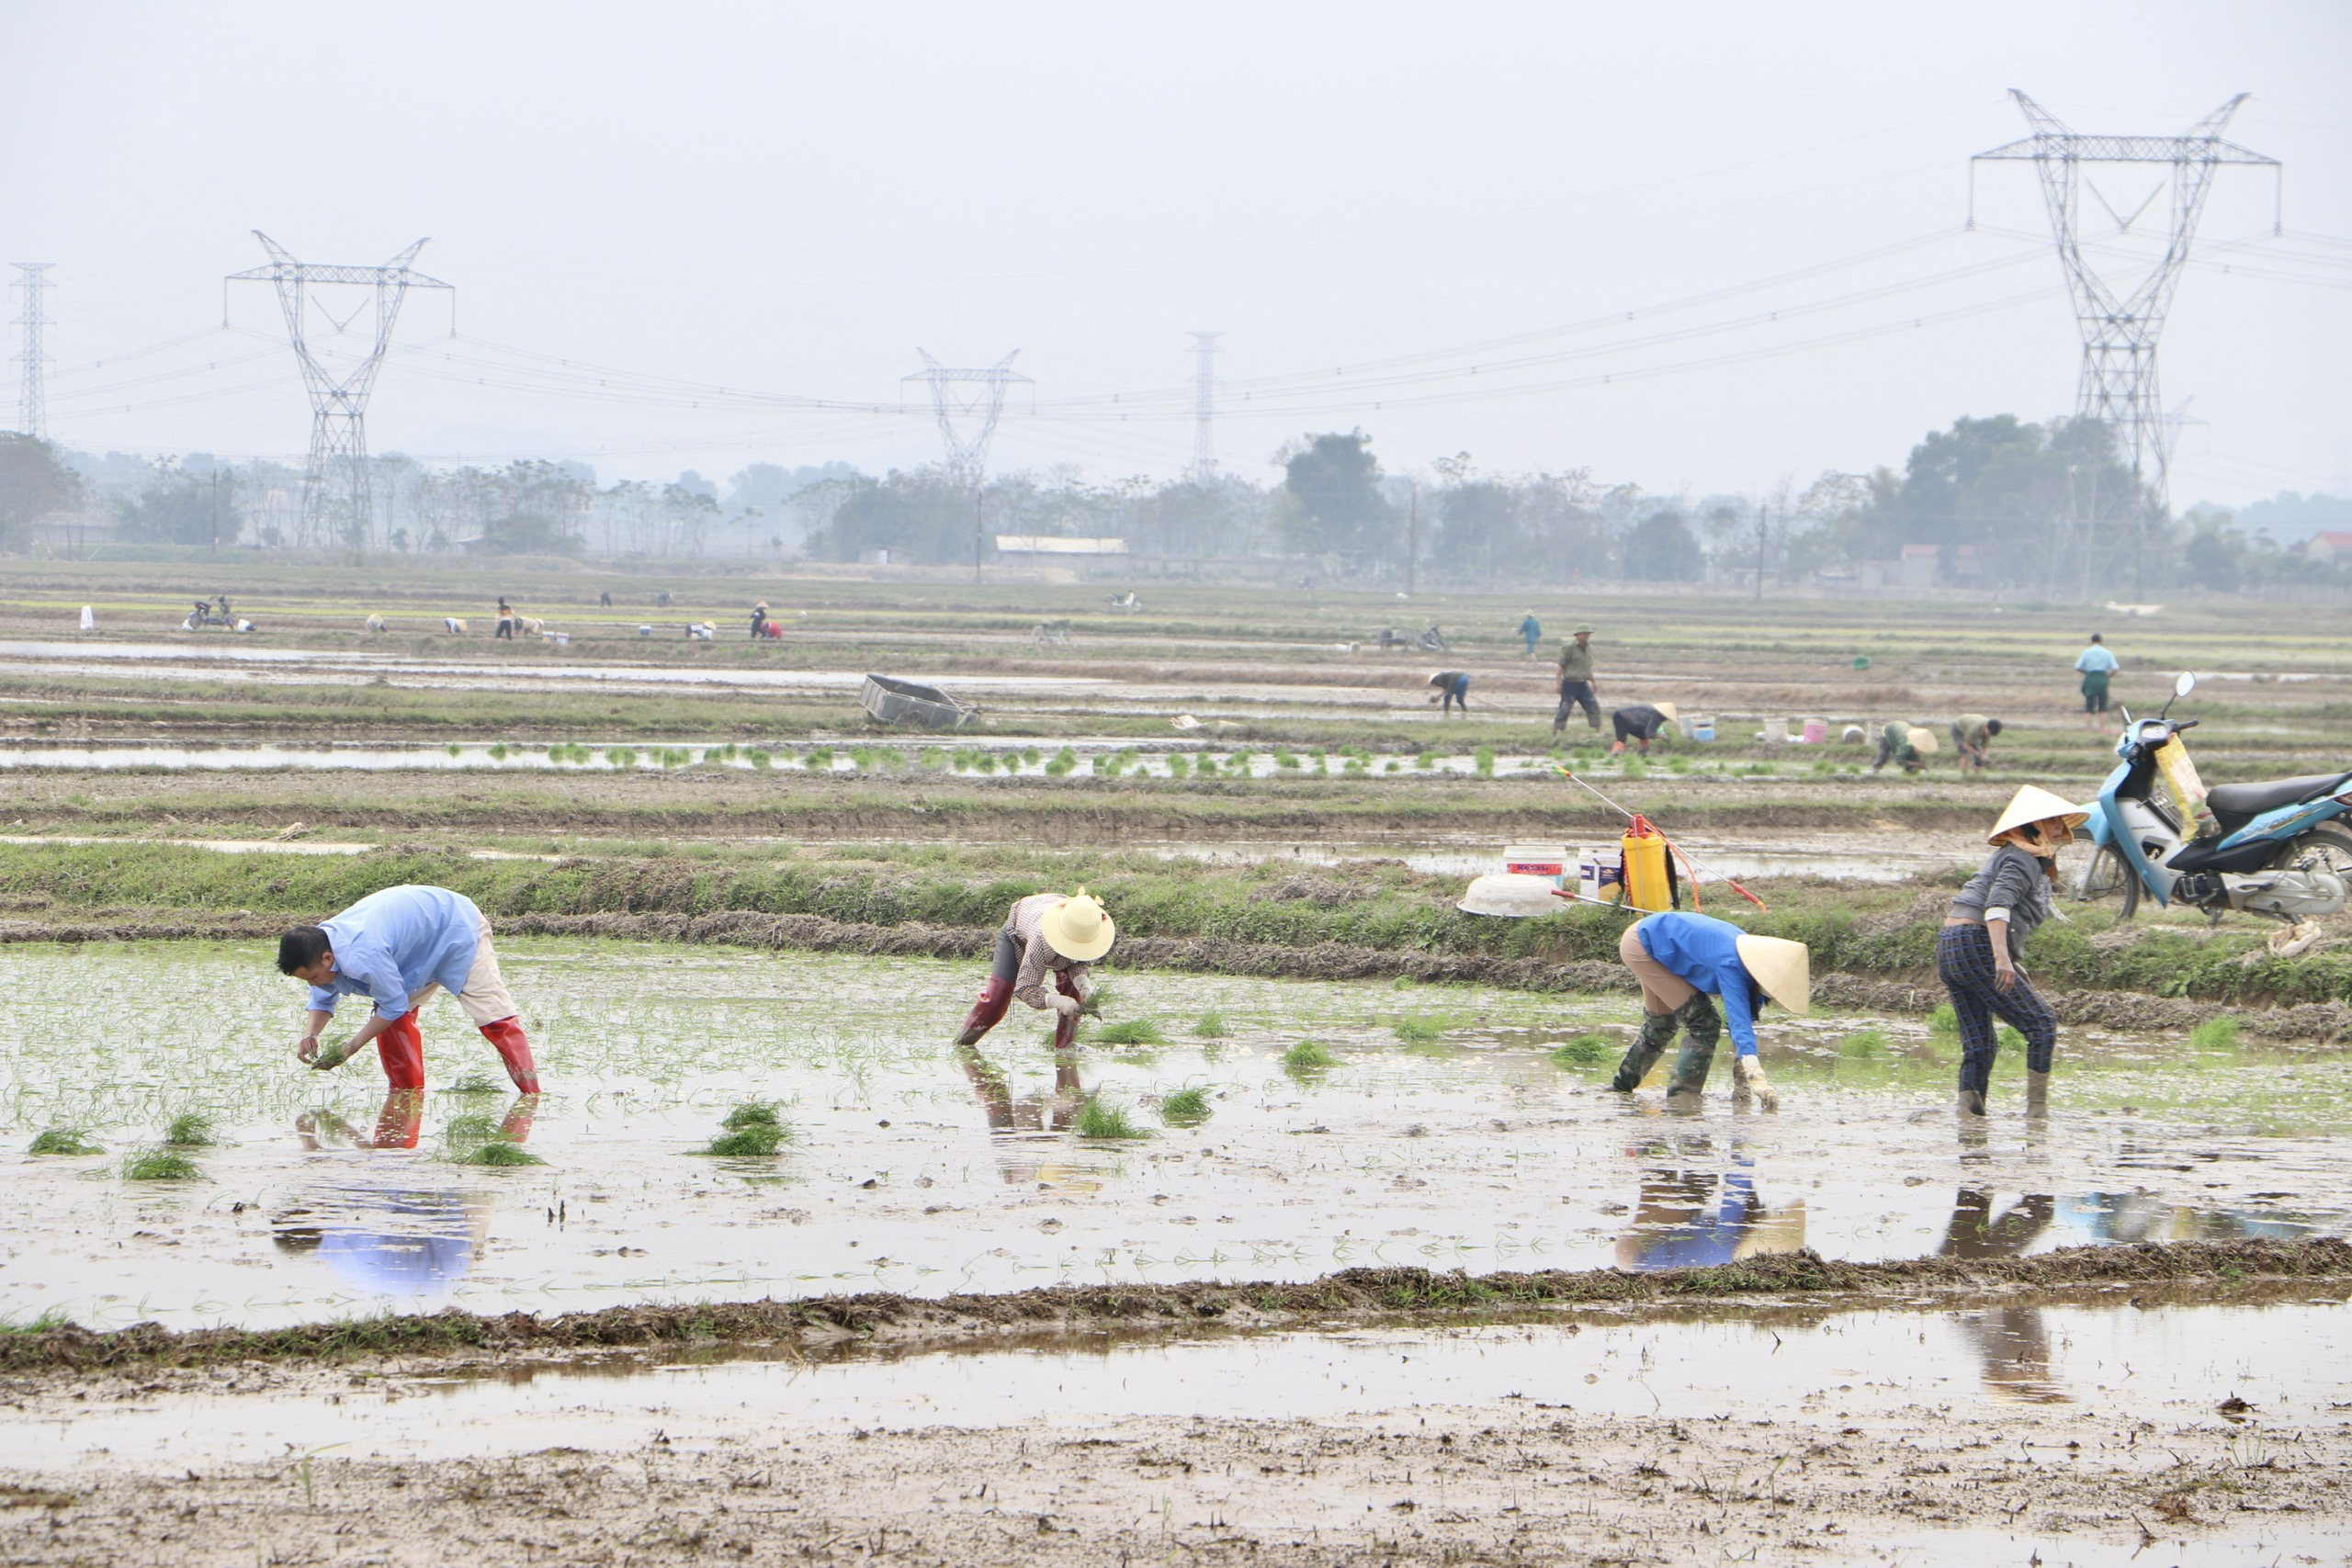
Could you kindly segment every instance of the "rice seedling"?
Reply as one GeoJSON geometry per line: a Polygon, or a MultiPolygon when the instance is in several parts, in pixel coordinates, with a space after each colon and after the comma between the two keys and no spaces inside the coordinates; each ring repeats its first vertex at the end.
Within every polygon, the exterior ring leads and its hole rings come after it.
{"type": "Polygon", "coordinates": [[[503,742],[492,744],[487,750],[487,753],[493,761],[503,762],[509,754],[509,750],[503,742]]]}
{"type": "Polygon", "coordinates": [[[1864,1060],[1883,1056],[1888,1045],[1888,1035],[1883,1029],[1873,1026],[1862,1029],[1846,1036],[1838,1043],[1838,1051],[1840,1057],[1851,1060],[1864,1060]]]}
{"type": "Polygon", "coordinates": [[[635,748],[616,746],[607,749],[605,754],[608,763],[616,768],[631,768],[637,765],[639,755],[635,748]]]}
{"type": "Polygon", "coordinates": [[[1285,1069],[1295,1072],[1317,1070],[1334,1066],[1337,1060],[1324,1044],[1310,1039],[1304,1039],[1297,1042],[1284,1053],[1281,1060],[1285,1069]]]}
{"type": "Polygon", "coordinates": [[[782,1126],[779,1102],[754,1100],[739,1105],[724,1119],[722,1125],[729,1131],[739,1131],[751,1126],[782,1126]]]}
{"type": "Polygon", "coordinates": [[[1170,1126],[1188,1127],[1201,1125],[1213,1115],[1207,1087],[1194,1085],[1174,1090],[1161,1097],[1159,1109],[1163,1122],[1170,1126]]]}
{"type": "Polygon", "coordinates": [[[446,1091],[452,1094],[470,1096],[481,1095],[493,1095],[501,1092],[501,1087],[481,1071],[468,1073],[446,1091]]]}
{"type": "Polygon", "coordinates": [[[791,1136],[790,1127],[782,1121],[777,1101],[753,1100],[739,1105],[723,1120],[723,1132],[694,1154],[724,1157],[764,1157],[774,1156],[791,1136]]]}
{"type": "Polygon", "coordinates": [[[1611,1043],[1601,1036],[1589,1033],[1577,1036],[1564,1043],[1550,1053],[1549,1060],[1557,1067],[1588,1067],[1603,1064],[1611,1053],[1611,1043]]]}
{"type": "Polygon", "coordinates": [[[1083,1138],[1109,1140],[1130,1140],[1148,1137],[1150,1134],[1129,1120],[1124,1109],[1106,1103],[1099,1096],[1086,1100],[1080,1107],[1075,1125],[1078,1135],[1083,1138]]]}
{"type": "Polygon", "coordinates": [[[1227,1037],[1230,1032],[1226,1019],[1220,1011],[1212,1010],[1203,1013],[1192,1027],[1191,1033],[1197,1038],[1209,1039],[1222,1039],[1227,1037]]]}
{"type": "Polygon", "coordinates": [[[1957,1016],[1952,1005],[1948,1002],[1939,1005],[1929,1013],[1927,1021],[1930,1034],[1941,1036],[1956,1036],[1959,1032],[1957,1016]]]}
{"type": "Polygon", "coordinates": [[[744,754],[754,770],[765,771],[770,769],[774,761],[773,754],[765,749],[752,748],[744,754]]]}
{"type": "Polygon", "coordinates": [[[137,1181],[154,1180],[187,1180],[201,1179],[201,1169],[184,1154],[170,1148],[153,1148],[134,1153],[126,1159],[123,1173],[127,1179],[137,1181]]]}
{"type": "Polygon", "coordinates": [[[1434,768],[1437,763],[1437,754],[1431,750],[1424,749],[1413,759],[1413,765],[1416,770],[1425,771],[1434,768]]]}
{"type": "Polygon", "coordinates": [[[0,1336],[45,1334],[71,1326],[71,1320],[62,1309],[51,1307],[29,1318],[19,1317],[13,1314],[0,1314],[0,1336]]]}
{"type": "Polygon", "coordinates": [[[1393,1031],[1398,1039],[1409,1045],[1426,1045],[1437,1043],[1454,1021],[1445,1016],[1423,1013],[1410,1013],[1399,1017],[1393,1026],[1393,1031]]]}
{"type": "Polygon", "coordinates": [[[1623,769],[1623,776],[1629,780],[1638,780],[1647,777],[1648,768],[1638,757],[1630,754],[1625,758],[1623,769]]]}
{"type": "Polygon", "coordinates": [[[200,1111],[185,1111],[173,1118],[167,1127],[164,1141],[167,1146],[187,1148],[213,1146],[216,1143],[214,1124],[210,1117],[200,1111]]]}
{"type": "Polygon", "coordinates": [[[2209,1020],[2196,1026],[2190,1035],[2191,1045],[2199,1050],[2229,1050],[2238,1045],[2241,1028],[2239,1021],[2232,1018],[2221,1017],[2209,1020]]]}
{"type": "Polygon", "coordinates": [[[503,1138],[492,1138],[458,1157],[456,1163],[480,1167],[505,1168],[543,1165],[547,1161],[517,1144],[503,1138]]]}
{"type": "Polygon", "coordinates": [[[453,758],[459,757],[462,753],[462,746],[455,741],[446,744],[445,750],[447,755],[453,758]]]}
{"type": "Polygon", "coordinates": [[[1300,759],[1285,747],[1277,747],[1273,754],[1273,761],[1278,769],[1296,770],[1300,767],[1300,759]]]}
{"type": "Polygon", "coordinates": [[[1147,1018],[1125,1021],[1102,1026],[1093,1032],[1091,1043],[1101,1045],[1138,1046],[1156,1046],[1169,1043],[1167,1037],[1154,1020],[1147,1018]]]}
{"type": "Polygon", "coordinates": [[[1190,776],[1191,765],[1187,758],[1182,754],[1170,754],[1168,760],[1169,776],[1173,779],[1182,779],[1190,776]]]}
{"type": "Polygon", "coordinates": [[[89,1141],[81,1130],[73,1128],[52,1127],[37,1135],[28,1145],[28,1153],[38,1156],[86,1156],[103,1153],[103,1149],[89,1141]]]}
{"type": "Polygon", "coordinates": [[[1477,776],[1490,778],[1495,775],[1496,753],[1490,746],[1481,745],[1474,751],[1474,768],[1477,776]]]}

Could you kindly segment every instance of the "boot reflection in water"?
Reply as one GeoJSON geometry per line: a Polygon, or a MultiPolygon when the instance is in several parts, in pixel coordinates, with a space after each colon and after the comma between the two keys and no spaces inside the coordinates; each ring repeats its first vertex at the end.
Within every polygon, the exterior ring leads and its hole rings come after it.
{"type": "Polygon", "coordinates": [[[1015,1099],[1004,1072],[974,1047],[957,1047],[956,1056],[988,1119],[990,1131],[995,1134],[1049,1133],[1065,1128],[1083,1097],[1075,1054],[1057,1054],[1054,1088],[1015,1099]]]}
{"type": "Polygon", "coordinates": [[[419,1138],[425,1095],[422,1089],[389,1089],[372,1134],[364,1134],[334,1111],[322,1110],[307,1111],[298,1117],[294,1127],[305,1151],[319,1152],[338,1145],[358,1148],[415,1148],[419,1138]]]}

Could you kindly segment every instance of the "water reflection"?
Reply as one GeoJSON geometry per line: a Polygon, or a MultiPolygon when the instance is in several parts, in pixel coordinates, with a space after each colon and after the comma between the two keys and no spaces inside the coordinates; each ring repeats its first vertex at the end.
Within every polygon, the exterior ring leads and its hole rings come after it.
{"type": "Polygon", "coordinates": [[[1085,1098],[1076,1052],[1056,1052],[1054,1076],[1049,1086],[1044,1084],[1017,1096],[1006,1073],[975,1046],[956,1046],[955,1055],[988,1119],[991,1137],[1000,1141],[996,1155],[1003,1180],[1012,1185],[1045,1184],[1079,1191],[1094,1190],[1100,1186],[1081,1168],[1057,1156],[1069,1153],[1058,1137],[1071,1133],[1085,1098]],[[1034,1145],[1012,1141],[1039,1139],[1034,1145]]]}
{"type": "Polygon", "coordinates": [[[1721,1264],[1757,1255],[1792,1252],[1805,1245],[1805,1209],[1802,1199],[1779,1206],[1769,1204],[1756,1190],[1753,1161],[1735,1140],[1728,1145],[1729,1165],[1717,1168],[1713,1161],[1713,1140],[1704,1136],[1653,1143],[1634,1151],[1635,1157],[1662,1162],[1643,1169],[1634,1220],[1615,1247],[1618,1267],[1641,1271],[1721,1264]]]}
{"type": "MultiPolygon", "coordinates": [[[[2041,1309],[2030,1306],[2007,1306],[1960,1314],[1961,1328],[1977,1349],[1984,1383],[1995,1394],[2032,1403],[2067,1403],[2070,1397],[2051,1375],[2050,1337],[2041,1309]]],[[[2051,1194],[2025,1195],[2014,1205],[1996,1211],[1995,1194],[1986,1188],[1962,1188],[1958,1193],[1939,1255],[1962,1259],[1979,1260],[2021,1257],[2050,1229],[2057,1208],[2051,1194]]]]}

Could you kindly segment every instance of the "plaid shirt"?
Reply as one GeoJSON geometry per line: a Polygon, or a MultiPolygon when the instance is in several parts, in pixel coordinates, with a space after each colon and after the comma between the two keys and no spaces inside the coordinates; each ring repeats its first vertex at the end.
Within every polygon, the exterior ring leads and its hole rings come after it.
{"type": "Polygon", "coordinates": [[[1055,971],[1067,973],[1081,998],[1091,992],[1090,964],[1072,961],[1055,953],[1044,937],[1043,923],[1046,916],[1067,901],[1063,894],[1038,894],[1021,898],[1012,908],[1005,930],[1012,933],[1022,946],[1022,959],[1013,987],[1013,995],[1029,1007],[1041,1010],[1050,1008],[1056,988],[1048,977],[1055,971]]]}

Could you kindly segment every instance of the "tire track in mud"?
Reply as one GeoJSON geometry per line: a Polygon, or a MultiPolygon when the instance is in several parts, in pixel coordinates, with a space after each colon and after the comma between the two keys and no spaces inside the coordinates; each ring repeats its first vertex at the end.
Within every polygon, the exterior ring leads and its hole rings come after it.
{"type": "MultiPolygon", "coordinates": [[[[1632,993],[1633,977],[1617,964],[1388,949],[1335,943],[1293,946],[1205,938],[1126,937],[1102,966],[1106,970],[1158,970],[1321,981],[1408,978],[1423,983],[1475,984],[1541,993],[1632,993]]],[[[995,928],[842,922],[817,915],[725,911],[703,915],[654,913],[524,914],[499,917],[496,929],[505,934],[619,939],[865,955],[981,960],[994,941],[995,928]]],[[[2140,1033],[2183,1033],[2211,1019],[2232,1018],[2249,1032],[2274,1040],[2334,1043],[2352,1040],[2352,1005],[2330,1002],[2272,1007],[2233,1006],[2122,990],[2044,991],[2061,1022],[2140,1033]]],[[[176,918],[157,914],[92,922],[0,921],[0,943],[274,940],[288,923],[282,917],[176,918]]],[[[1874,976],[1831,971],[1814,977],[1815,999],[1858,1012],[1923,1016],[1948,999],[1932,975],[1874,976]]]]}
{"type": "Polygon", "coordinates": [[[1617,1269],[1470,1274],[1407,1267],[1347,1269],[1311,1281],[1049,1286],[1000,1293],[918,1298],[886,1292],[727,1303],[639,1304],[541,1317],[523,1311],[491,1316],[455,1310],[255,1331],[230,1328],[173,1331],[153,1323],[102,1333],[75,1325],[0,1336],[0,1375],[76,1374],[121,1366],[345,1359],[364,1356],[516,1355],[694,1344],[849,1344],[933,1349],[1012,1334],[1213,1326],[1261,1329],[1402,1319],[1428,1322],[1581,1307],[1663,1310],[1714,1302],[1754,1306],[1882,1307],[1895,1300],[2047,1294],[2082,1288],[2175,1288],[2352,1281],[2352,1240],[2309,1238],[2079,1247],[2023,1258],[1965,1259],[1942,1257],[1867,1263],[1826,1259],[1808,1248],[1720,1265],[1635,1273],[1617,1269]]]}

